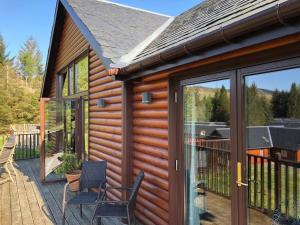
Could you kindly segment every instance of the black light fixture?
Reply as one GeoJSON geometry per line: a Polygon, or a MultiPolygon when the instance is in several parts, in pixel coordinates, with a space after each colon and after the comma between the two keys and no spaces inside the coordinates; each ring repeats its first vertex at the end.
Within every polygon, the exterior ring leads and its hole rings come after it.
{"type": "Polygon", "coordinates": [[[95,100],[97,101],[97,105],[99,108],[103,108],[107,105],[106,104],[105,100],[100,98],[100,99],[95,100]]]}
{"type": "Polygon", "coordinates": [[[142,103],[145,104],[150,104],[152,101],[152,94],[149,92],[143,92],[142,95],[142,103]]]}

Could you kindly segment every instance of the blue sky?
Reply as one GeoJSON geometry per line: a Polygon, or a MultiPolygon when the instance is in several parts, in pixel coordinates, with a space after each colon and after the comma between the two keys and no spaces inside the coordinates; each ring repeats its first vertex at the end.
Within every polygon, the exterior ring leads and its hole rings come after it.
{"type": "MultiPolygon", "coordinates": [[[[24,42],[31,36],[36,39],[43,55],[43,61],[45,62],[47,55],[54,14],[56,2],[56,0],[0,0],[0,10],[1,14],[0,25],[0,32],[3,36],[11,56],[15,56],[24,42]]],[[[201,0],[163,0],[159,1],[155,0],[116,0],[115,2],[149,10],[174,16],[184,11],[201,2],[201,0]]]]}
{"type": "MultiPolygon", "coordinates": [[[[246,85],[251,86],[254,82],[258,88],[273,91],[275,91],[276,88],[280,91],[289,91],[291,87],[292,83],[296,83],[299,87],[300,85],[300,69],[298,68],[294,68],[296,69],[291,69],[266,73],[248,76],[246,76],[246,85]]],[[[228,79],[224,80],[222,80],[193,85],[191,86],[197,86],[207,88],[220,88],[223,86],[227,89],[231,88],[230,87],[230,83],[228,79]]]]}

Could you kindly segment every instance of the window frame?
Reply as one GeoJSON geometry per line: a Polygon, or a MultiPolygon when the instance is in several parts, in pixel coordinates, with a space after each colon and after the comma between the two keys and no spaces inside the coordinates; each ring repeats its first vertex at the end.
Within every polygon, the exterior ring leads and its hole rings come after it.
{"type": "MultiPolygon", "coordinates": [[[[85,58],[87,58],[88,64],[89,64],[89,58],[88,51],[85,51],[69,63],[58,73],[57,80],[57,84],[58,90],[57,88],[56,94],[58,98],[70,98],[86,96],[88,95],[88,91],[89,87],[85,90],[77,92],[78,83],[78,79],[77,79],[76,79],[76,66],[79,62],[85,58]],[[63,90],[66,78],[68,78],[68,95],[66,96],[63,95],[63,90]],[[71,81],[70,77],[73,76],[73,91],[71,91],[71,81]],[[70,73],[70,69],[72,69],[72,75],[70,73]]],[[[89,66],[88,65],[87,71],[89,75],[89,66]]]]}

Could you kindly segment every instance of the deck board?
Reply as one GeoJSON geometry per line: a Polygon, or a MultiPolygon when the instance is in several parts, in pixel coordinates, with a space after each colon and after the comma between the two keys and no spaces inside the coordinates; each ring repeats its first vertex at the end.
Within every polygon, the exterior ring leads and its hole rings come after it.
{"type": "MultiPolygon", "coordinates": [[[[39,180],[39,160],[37,159],[30,160],[18,161],[15,163],[18,175],[19,176],[13,176],[14,182],[9,181],[0,185],[0,225],[60,225],[62,220],[62,200],[64,183],[60,182],[44,184],[39,180]]],[[[92,215],[92,207],[83,207],[83,217],[81,217],[79,207],[74,206],[68,208],[66,215],[66,225],[83,225],[90,224],[90,219],[92,215]]],[[[114,219],[104,219],[102,225],[122,225],[121,221],[114,219]]],[[[0,181],[7,178],[7,174],[1,172],[0,181]]]]}

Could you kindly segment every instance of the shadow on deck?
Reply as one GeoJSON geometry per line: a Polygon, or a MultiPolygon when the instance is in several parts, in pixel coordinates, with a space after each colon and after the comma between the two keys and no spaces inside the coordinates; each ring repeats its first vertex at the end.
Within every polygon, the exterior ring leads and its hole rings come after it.
{"type": "MultiPolygon", "coordinates": [[[[64,182],[61,182],[45,184],[41,183],[39,179],[39,159],[34,159],[32,160],[18,161],[15,163],[18,175],[17,177],[13,177],[16,182],[7,182],[0,185],[0,225],[40,225],[61,224],[62,212],[62,203],[64,182]]],[[[83,206],[83,217],[80,216],[79,207],[74,206],[70,206],[66,213],[66,225],[86,225],[90,224],[90,219],[92,216],[92,208],[83,206]]],[[[114,219],[103,219],[103,225],[122,225],[121,221],[114,219]]],[[[6,173],[2,173],[1,176],[0,181],[6,177],[6,173]]]]}

